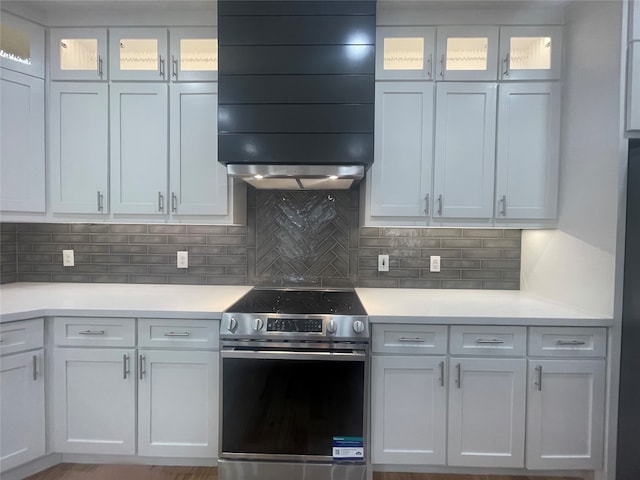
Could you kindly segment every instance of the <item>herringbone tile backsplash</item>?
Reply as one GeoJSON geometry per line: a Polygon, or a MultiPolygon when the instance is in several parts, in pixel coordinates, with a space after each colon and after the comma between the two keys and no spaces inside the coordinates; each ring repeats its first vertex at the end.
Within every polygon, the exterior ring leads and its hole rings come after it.
{"type": "Polygon", "coordinates": [[[503,229],[445,228],[383,228],[359,227],[359,190],[306,192],[256,190],[248,188],[247,226],[139,224],[0,223],[0,283],[20,281],[206,284],[239,284],[281,286],[417,288],[519,289],[521,230],[503,229]],[[176,268],[176,253],[179,249],[189,251],[189,269],[176,268]],[[62,249],[74,249],[76,267],[62,267],[62,249]],[[377,256],[386,253],[390,258],[390,272],[377,272],[377,256]],[[430,255],[441,255],[441,272],[429,272],[430,255]]]}

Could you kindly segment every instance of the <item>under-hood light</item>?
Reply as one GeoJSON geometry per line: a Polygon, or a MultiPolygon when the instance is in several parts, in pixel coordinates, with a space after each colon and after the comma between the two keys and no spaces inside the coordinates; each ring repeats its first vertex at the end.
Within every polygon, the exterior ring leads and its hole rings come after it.
{"type": "Polygon", "coordinates": [[[260,180],[258,179],[263,179],[264,177],[264,176],[260,174],[256,174],[255,176],[254,174],[254,178],[260,180]]]}
{"type": "Polygon", "coordinates": [[[336,175],[331,175],[330,174],[329,179],[333,180],[337,180],[339,177],[336,175]]]}

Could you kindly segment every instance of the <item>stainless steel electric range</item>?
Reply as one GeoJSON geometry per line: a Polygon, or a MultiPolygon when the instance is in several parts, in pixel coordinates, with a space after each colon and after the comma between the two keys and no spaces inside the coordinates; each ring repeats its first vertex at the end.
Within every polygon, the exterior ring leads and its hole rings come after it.
{"type": "Polygon", "coordinates": [[[365,479],[369,454],[368,441],[369,380],[368,367],[369,325],[367,315],[354,290],[272,289],[254,288],[223,314],[220,333],[221,345],[221,402],[219,456],[219,475],[221,480],[327,480],[331,479],[360,480],[365,479]]]}

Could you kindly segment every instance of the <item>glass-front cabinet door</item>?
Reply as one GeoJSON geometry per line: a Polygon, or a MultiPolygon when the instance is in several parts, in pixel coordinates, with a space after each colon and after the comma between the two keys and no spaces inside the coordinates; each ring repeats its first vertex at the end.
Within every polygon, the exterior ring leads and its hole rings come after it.
{"type": "Polygon", "coordinates": [[[44,67],[45,63],[44,44],[45,35],[44,28],[34,23],[25,20],[3,11],[0,20],[0,66],[7,69],[44,79],[44,67]]]}
{"type": "Polygon", "coordinates": [[[50,74],[52,80],[88,80],[103,81],[108,79],[107,64],[107,30],[99,28],[63,28],[61,29],[52,29],[50,33],[50,53],[51,57],[50,74]]]}
{"type": "Polygon", "coordinates": [[[463,27],[444,27],[438,28],[437,39],[437,51],[436,80],[477,80],[488,81],[497,79],[498,37],[498,27],[487,27],[465,26],[463,27]]]}
{"type": "Polygon", "coordinates": [[[167,41],[167,30],[163,28],[114,28],[109,30],[110,68],[110,80],[119,80],[166,81],[168,77],[167,52],[168,48],[167,41]]]}
{"type": "Polygon", "coordinates": [[[435,51],[435,28],[431,27],[377,27],[376,32],[376,80],[433,80],[434,71],[433,58],[435,51]]]}
{"type": "Polygon", "coordinates": [[[171,54],[170,77],[172,81],[217,81],[218,69],[218,40],[216,27],[191,27],[187,28],[171,28],[169,33],[170,37],[170,50],[171,54]]]}
{"type": "Polygon", "coordinates": [[[503,80],[546,80],[559,79],[561,74],[562,32],[562,28],[557,26],[546,26],[536,27],[503,27],[500,31],[500,54],[499,77],[503,80]]]}

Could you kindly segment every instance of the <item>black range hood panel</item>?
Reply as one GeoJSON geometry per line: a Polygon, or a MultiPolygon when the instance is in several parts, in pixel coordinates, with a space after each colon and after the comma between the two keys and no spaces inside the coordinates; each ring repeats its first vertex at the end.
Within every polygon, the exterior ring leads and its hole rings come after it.
{"type": "Polygon", "coordinates": [[[218,4],[219,70],[218,159],[222,164],[317,165],[362,165],[366,170],[373,160],[375,41],[375,1],[297,1],[268,1],[220,0],[218,4]]]}

